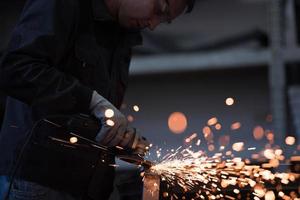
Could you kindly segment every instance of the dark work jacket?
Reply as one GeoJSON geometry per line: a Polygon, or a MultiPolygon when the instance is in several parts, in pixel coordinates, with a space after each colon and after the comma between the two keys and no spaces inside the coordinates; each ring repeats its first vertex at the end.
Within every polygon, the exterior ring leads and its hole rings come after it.
{"type": "Polygon", "coordinates": [[[96,149],[89,148],[85,145],[74,148],[74,146],[57,144],[49,139],[48,134],[68,140],[61,129],[42,124],[37,124],[38,120],[52,116],[66,116],[81,113],[90,114],[89,106],[93,90],[95,90],[119,108],[123,98],[128,79],[128,71],[131,54],[131,47],[141,43],[141,37],[139,32],[122,28],[109,15],[103,0],[28,0],[23,11],[20,19],[12,35],[11,41],[0,65],[0,88],[8,95],[4,120],[0,135],[0,175],[11,175],[15,172],[15,177],[39,183],[78,196],[84,196],[88,194],[91,199],[106,199],[111,192],[115,169],[108,164],[114,162],[114,158],[96,149]],[[35,132],[31,131],[35,124],[35,132]]]}

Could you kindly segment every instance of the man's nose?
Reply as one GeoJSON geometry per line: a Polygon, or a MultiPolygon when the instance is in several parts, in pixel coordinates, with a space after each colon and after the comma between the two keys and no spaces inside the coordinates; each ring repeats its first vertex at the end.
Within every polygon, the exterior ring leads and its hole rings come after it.
{"type": "Polygon", "coordinates": [[[149,29],[153,31],[161,22],[159,18],[157,17],[153,17],[149,22],[149,29]]]}

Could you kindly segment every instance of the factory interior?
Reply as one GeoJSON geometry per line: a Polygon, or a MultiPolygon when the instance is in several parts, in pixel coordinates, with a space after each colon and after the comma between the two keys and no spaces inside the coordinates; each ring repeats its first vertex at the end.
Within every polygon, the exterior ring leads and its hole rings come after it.
{"type": "MultiPolygon", "coordinates": [[[[128,85],[125,97],[120,110],[127,118],[128,122],[138,130],[151,143],[151,147],[145,159],[157,164],[147,172],[141,167],[116,159],[116,174],[114,188],[110,200],[171,200],[184,199],[188,200],[205,199],[300,199],[300,51],[300,0],[197,0],[192,12],[181,16],[170,24],[161,24],[153,31],[147,29],[142,30],[143,44],[134,48],[130,66],[128,85]]],[[[25,0],[0,1],[0,55],[4,53],[10,39],[11,33],[24,6],[25,0]]],[[[6,94],[0,90],[0,119],[4,116],[6,94]]]]}

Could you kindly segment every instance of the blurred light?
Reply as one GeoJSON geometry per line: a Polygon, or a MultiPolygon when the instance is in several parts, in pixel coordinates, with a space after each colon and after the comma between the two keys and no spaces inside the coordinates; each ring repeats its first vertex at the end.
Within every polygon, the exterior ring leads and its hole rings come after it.
{"type": "Polygon", "coordinates": [[[230,97],[231,98],[227,98],[225,102],[227,104],[225,105],[232,106],[234,103],[234,99],[230,97]]]}
{"type": "Polygon", "coordinates": [[[274,153],[273,149],[268,149],[264,150],[264,156],[268,159],[274,159],[276,157],[274,153]]]}
{"type": "Polygon", "coordinates": [[[186,143],[190,143],[191,141],[191,139],[190,138],[186,138],[185,141],[186,143]]]}
{"type": "Polygon", "coordinates": [[[294,145],[296,140],[295,137],[291,136],[287,136],[289,137],[286,137],[285,142],[287,145],[294,145]]]}
{"type": "Polygon", "coordinates": [[[168,192],[163,192],[163,197],[166,198],[169,196],[168,192]]]}
{"type": "Polygon", "coordinates": [[[212,144],[211,143],[208,147],[209,152],[210,151],[214,151],[215,150],[215,146],[212,144]]]}
{"type": "Polygon", "coordinates": [[[206,140],[212,140],[213,138],[213,134],[210,128],[211,127],[205,126],[202,131],[206,140]]]}
{"type": "Polygon", "coordinates": [[[267,138],[267,140],[272,141],[274,141],[274,134],[272,132],[268,132],[266,136],[267,138]]]}
{"type": "Polygon", "coordinates": [[[244,142],[236,142],[238,143],[234,143],[232,146],[232,148],[233,150],[238,152],[243,150],[244,148],[244,142]]]}
{"type": "Polygon", "coordinates": [[[265,191],[264,187],[258,184],[254,186],[254,191],[259,198],[260,196],[260,198],[264,197],[266,192],[265,191]]]}
{"type": "Polygon", "coordinates": [[[184,132],[186,130],[187,126],[187,119],[185,115],[183,113],[179,112],[174,112],[169,116],[168,123],[169,128],[172,132],[176,134],[180,134],[184,132]]]}
{"type": "Polygon", "coordinates": [[[236,194],[239,194],[241,192],[237,189],[235,189],[232,191],[236,194]]]}
{"type": "Polygon", "coordinates": [[[197,133],[193,133],[189,138],[192,140],[196,138],[197,137],[197,133]]]}
{"type": "Polygon", "coordinates": [[[110,126],[114,126],[115,125],[114,121],[113,121],[109,119],[106,121],[106,124],[110,126]]]}
{"type": "Polygon", "coordinates": [[[227,146],[229,144],[230,140],[230,136],[226,135],[223,135],[219,137],[219,145],[222,146],[227,146]]]}
{"type": "Polygon", "coordinates": [[[240,122],[236,122],[232,124],[231,127],[232,130],[236,130],[240,128],[241,127],[241,123],[240,122]]]}
{"type": "Polygon", "coordinates": [[[252,154],[251,157],[253,159],[257,159],[255,160],[259,159],[260,155],[259,157],[259,154],[252,154]]]}
{"type": "Polygon", "coordinates": [[[70,143],[74,144],[78,142],[78,138],[76,137],[72,137],[69,139],[70,143]]]}
{"type": "Polygon", "coordinates": [[[228,187],[229,184],[228,183],[226,180],[222,180],[221,183],[221,187],[225,188],[228,187]]]}
{"type": "Polygon", "coordinates": [[[215,125],[218,121],[219,120],[215,117],[214,117],[210,119],[209,119],[207,123],[210,127],[211,126],[215,125]]]}
{"type": "Polygon", "coordinates": [[[264,131],[263,127],[259,126],[256,126],[253,130],[253,135],[256,140],[261,140],[264,136],[264,131]]]}
{"type": "Polygon", "coordinates": [[[269,163],[271,167],[276,168],[278,167],[280,163],[279,160],[276,159],[272,159],[272,161],[271,159],[269,163]]]}
{"type": "Polygon", "coordinates": [[[217,130],[221,130],[222,127],[221,124],[220,125],[219,123],[215,125],[215,129],[217,130]]]}
{"type": "Polygon", "coordinates": [[[139,112],[140,109],[139,106],[135,105],[134,104],[133,109],[135,112],[139,112]]]}
{"type": "Polygon", "coordinates": [[[267,192],[266,192],[265,196],[265,200],[275,200],[275,195],[273,191],[269,191],[267,192]]]}
{"type": "Polygon", "coordinates": [[[205,135],[209,135],[211,133],[211,129],[207,126],[205,126],[202,131],[203,131],[204,136],[205,135]]]}
{"type": "Polygon", "coordinates": [[[127,118],[128,122],[133,122],[134,121],[134,117],[132,115],[128,115],[127,118]]]}
{"type": "Polygon", "coordinates": [[[225,155],[228,156],[232,155],[232,151],[227,151],[225,155]]]}
{"type": "Polygon", "coordinates": [[[278,156],[282,155],[283,151],[284,150],[278,149],[275,150],[275,155],[278,156]]]}
{"type": "Polygon", "coordinates": [[[281,190],[278,194],[279,197],[283,197],[285,195],[281,190]]]}
{"type": "Polygon", "coordinates": [[[114,111],[111,109],[107,109],[105,112],[105,117],[110,118],[114,116],[114,111]]]}
{"type": "Polygon", "coordinates": [[[268,122],[272,122],[273,121],[273,117],[270,113],[268,116],[267,114],[266,121],[268,122]]]}
{"type": "Polygon", "coordinates": [[[200,146],[201,142],[201,140],[199,138],[196,143],[197,146],[200,146]]]}

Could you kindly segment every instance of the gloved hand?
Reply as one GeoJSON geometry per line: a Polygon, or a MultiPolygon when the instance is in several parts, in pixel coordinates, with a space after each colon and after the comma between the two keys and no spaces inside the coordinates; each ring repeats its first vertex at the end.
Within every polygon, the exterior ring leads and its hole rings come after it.
{"type": "Polygon", "coordinates": [[[95,91],[94,90],[90,106],[91,112],[97,119],[99,119],[102,126],[100,131],[97,135],[95,139],[98,142],[102,144],[110,147],[115,146],[119,146],[123,148],[133,150],[135,153],[143,155],[145,154],[149,147],[149,142],[144,138],[139,135],[134,128],[128,127],[128,122],[125,116],[107,100],[95,91]],[[105,114],[109,109],[111,116],[107,117],[105,114]]]}
{"type": "Polygon", "coordinates": [[[133,154],[137,154],[141,156],[144,156],[149,149],[150,148],[150,144],[146,139],[146,138],[142,136],[138,133],[137,129],[130,127],[128,127],[126,133],[125,132],[125,137],[133,138],[130,143],[131,149],[133,150],[133,154]]]}

